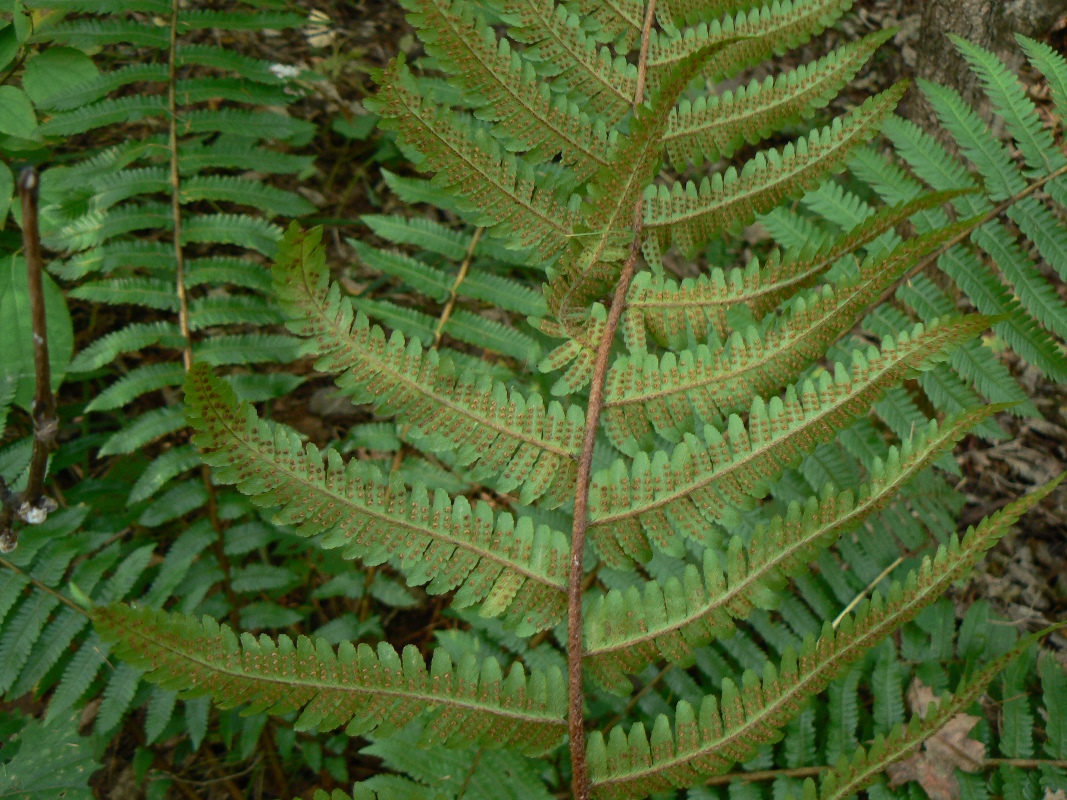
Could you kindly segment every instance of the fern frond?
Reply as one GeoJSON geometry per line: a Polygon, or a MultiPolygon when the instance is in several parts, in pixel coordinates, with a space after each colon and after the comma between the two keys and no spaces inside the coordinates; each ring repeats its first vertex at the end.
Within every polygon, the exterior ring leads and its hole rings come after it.
{"type": "Polygon", "coordinates": [[[851,420],[865,414],[887,389],[945,359],[956,344],[972,337],[989,323],[984,317],[966,318],[927,328],[921,325],[895,339],[887,336],[880,351],[872,347],[865,353],[853,351],[851,370],[837,363],[833,377],[827,372],[786,391],[784,400],[776,396],[768,402],[757,396],[753,402],[747,427],[738,415],[731,416],[722,433],[714,425],[705,425],[703,440],[689,433],[670,455],[660,450],[651,455],[639,451],[629,469],[621,462],[593,478],[590,493],[590,533],[599,552],[609,563],[626,565],[632,557],[644,561],[651,555],[649,542],[667,554],[682,555],[684,536],[712,544],[716,541],[714,524],[729,525],[738,523],[738,510],[752,507],[754,500],[766,495],[771,480],[816,445],[831,438],[851,420]]]}
{"type": "Polygon", "coordinates": [[[673,110],[663,141],[670,159],[676,169],[684,169],[688,160],[697,165],[731,156],[742,144],[754,144],[789,124],[810,118],[816,109],[824,107],[854,76],[875,50],[892,35],[892,31],[883,31],[848,44],[820,59],[774,77],[769,76],[761,82],[755,80],[732,91],[699,96],[695,101],[684,100],[673,110]]]}
{"type": "Polygon", "coordinates": [[[705,696],[698,712],[684,700],[676,708],[674,730],[664,715],[657,718],[650,738],[640,722],[627,734],[618,727],[610,732],[607,743],[598,731],[591,736],[587,749],[594,797],[626,800],[695,783],[703,777],[724,773],[735,763],[750,758],[761,744],[773,743],[782,737],[781,727],[844,668],[940,596],[956,580],[964,576],[1022,514],[1032,508],[1058,485],[1063,476],[1009,505],[967,532],[961,542],[955,536],[932,557],[925,558],[917,571],[910,571],[903,584],[894,582],[884,600],[876,591],[871,600],[863,602],[854,616],[845,617],[835,631],[827,621],[819,641],[807,640],[799,656],[789,650],[778,667],[767,661],[762,678],[750,670],[745,673],[739,688],[729,677],[723,681],[721,697],[705,696]]]}
{"type": "Polygon", "coordinates": [[[513,140],[532,163],[552,160],[557,155],[573,170],[579,181],[610,164],[611,154],[608,137],[603,129],[597,130],[589,117],[564,95],[557,92],[537,76],[533,66],[520,53],[512,51],[506,39],[498,39],[492,30],[466,0],[406,0],[410,21],[439,67],[450,74],[450,80],[464,90],[464,105],[475,109],[477,118],[495,123],[494,134],[505,141],[513,140]]]}
{"type": "Polygon", "coordinates": [[[209,29],[232,30],[254,30],[273,29],[280,30],[288,28],[300,27],[306,24],[307,18],[303,15],[287,11],[273,11],[261,9],[252,13],[243,13],[232,10],[182,9],[179,14],[179,30],[198,30],[209,29]]]}
{"type": "Polygon", "coordinates": [[[706,177],[698,188],[694,183],[677,181],[671,186],[649,187],[645,195],[644,223],[650,234],[655,236],[662,251],[673,243],[688,254],[718,231],[736,229],[777,205],[784,198],[810,188],[831,172],[839,168],[852,149],[874,136],[885,118],[890,114],[906,88],[905,84],[899,84],[869,99],[847,116],[835,118],[832,124],[786,145],[780,152],[772,148],[762,152],[745,164],[740,174],[731,166],[725,174],[715,173],[709,181],[706,177]]]}
{"type": "Polygon", "coordinates": [[[717,81],[764,60],[774,54],[780,54],[807,41],[835,22],[852,4],[852,0],[783,0],[708,23],[702,23],[681,31],[652,32],[648,56],[649,85],[656,86],[671,67],[701,48],[720,39],[733,38],[737,39],[707,64],[704,73],[709,80],[717,81]]]}
{"type": "Polygon", "coordinates": [[[758,528],[747,546],[734,536],[723,559],[713,547],[705,550],[703,572],[689,564],[680,580],[676,576],[623,592],[613,590],[589,609],[585,617],[585,667],[597,682],[613,691],[628,693],[633,686],[625,676],[637,674],[648,664],[662,659],[684,665],[693,661],[695,648],[731,635],[735,629],[734,619],[744,619],[756,608],[774,609],[778,604],[780,587],[821,550],[886,507],[901,489],[963,438],[976,423],[992,415],[988,408],[946,421],[941,427],[932,421],[874,465],[870,480],[855,492],[826,493],[820,498],[810,497],[805,504],[791,503],[785,517],[775,517],[768,526],[758,528]]]}
{"type": "Polygon", "coordinates": [[[380,328],[371,327],[365,315],[354,315],[350,299],[342,298],[336,284],[329,286],[319,228],[305,234],[293,226],[286,235],[275,270],[276,290],[291,317],[290,330],[311,342],[319,356],[317,369],[344,373],[337,384],[361,402],[371,402],[381,411],[396,414],[423,432],[431,449],[455,452],[460,464],[479,464],[481,474],[499,474],[499,486],[520,489],[523,504],[549,493],[557,504],[565,501],[573,483],[584,418],[580,409],[572,405],[566,414],[557,402],[546,409],[538,395],[524,396],[486,378],[473,383],[457,375],[451,358],[394,334],[388,341],[380,328]]]}
{"type": "Polygon", "coordinates": [[[263,325],[280,324],[285,320],[278,307],[268,303],[263,297],[252,295],[227,295],[221,294],[216,296],[200,297],[193,300],[189,305],[189,324],[192,331],[223,325],[263,325]]]}
{"type": "Polygon", "coordinates": [[[185,244],[200,242],[219,244],[233,244],[249,250],[253,250],[272,258],[277,253],[277,244],[281,237],[282,232],[280,228],[260,217],[243,214],[220,213],[218,214],[193,214],[183,221],[181,243],[185,244]]]}
{"type": "Polygon", "coordinates": [[[214,285],[221,286],[230,285],[254,290],[263,293],[269,292],[272,282],[269,270],[263,265],[248,259],[222,256],[213,256],[204,258],[189,259],[186,264],[185,284],[187,288],[203,285],[214,285]]]}
{"type": "Polygon", "coordinates": [[[616,124],[630,109],[636,87],[636,69],[620,56],[613,57],[612,52],[585,31],[578,17],[553,0],[497,0],[512,38],[527,45],[523,55],[537,65],[542,74],[555,78],[555,84],[585,99],[589,114],[603,117],[607,125],[616,124]]]}
{"type": "Polygon", "coordinates": [[[276,640],[244,634],[239,638],[228,628],[212,621],[121,605],[94,608],[93,619],[98,632],[129,663],[146,670],[146,679],[190,696],[210,695],[222,708],[246,704],[250,713],[265,711],[278,715],[301,710],[296,729],[329,731],[345,724],[348,736],[376,732],[381,737],[424,715],[428,720],[423,739],[425,746],[511,747],[535,756],[556,747],[565,730],[565,689],[559,672],[527,674],[517,662],[505,678],[497,662],[491,658],[479,663],[472,654],[454,668],[444,648],[436,648],[430,668],[412,645],[399,654],[388,644],[379,645],[376,652],[367,645],[342,644],[337,652],[322,639],[314,641],[302,636],[294,643],[287,635],[276,640]]]}
{"type": "Polygon", "coordinates": [[[235,484],[260,505],[279,506],[277,522],[293,526],[298,535],[313,536],[325,531],[321,546],[343,548],[341,555],[375,565],[394,558],[412,584],[430,583],[427,590],[435,595],[459,589],[452,603],[458,608],[480,603],[483,616],[500,616],[541,629],[552,626],[564,616],[569,547],[565,536],[542,525],[536,529],[525,516],[516,523],[509,514],[494,514],[485,502],[470,506],[464,497],[451,502],[442,491],[432,497],[421,484],[409,492],[397,478],[387,481],[373,468],[354,460],[345,465],[335,450],[328,451],[326,464],[313,444],[305,449],[296,437],[279,427],[273,434],[248,405],[238,404],[232,391],[205,368],[193,368],[185,386],[189,423],[199,432],[193,440],[205,451],[204,460],[214,467],[215,480],[235,484]]]}
{"type": "Polygon", "coordinates": [[[397,57],[380,76],[382,87],[374,100],[366,103],[367,107],[382,116],[384,126],[397,131],[401,143],[420,154],[416,166],[423,170],[435,172],[434,185],[462,198],[462,205],[475,217],[473,221],[520,249],[535,248],[541,258],[549,259],[560,252],[570,231],[573,213],[557,201],[547,187],[541,186],[531,166],[509,153],[483,129],[463,121],[453,112],[426,100],[419,91],[402,57],[397,57]]]}
{"type": "Polygon", "coordinates": [[[640,353],[614,360],[605,385],[604,424],[609,436],[619,449],[631,455],[638,449],[646,449],[653,443],[652,431],[672,442],[679,442],[682,432],[693,429],[694,417],[707,421],[741,410],[753,394],[761,395],[797,379],[800,371],[825,352],[828,346],[855,325],[871,303],[922,257],[961,230],[969,230],[965,222],[918,237],[877,260],[865,259],[855,279],[796,294],[781,310],[781,314],[762,335],[754,327],[744,334],[734,333],[723,347],[714,349],[704,346],[658,356],[640,353]]]}

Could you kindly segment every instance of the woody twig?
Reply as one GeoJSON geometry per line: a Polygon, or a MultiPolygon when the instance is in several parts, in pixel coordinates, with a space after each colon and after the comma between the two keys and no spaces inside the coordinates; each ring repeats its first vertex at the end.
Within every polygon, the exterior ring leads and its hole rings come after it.
{"type": "Polygon", "coordinates": [[[26,488],[20,492],[12,492],[0,477],[0,553],[14,550],[18,542],[17,522],[40,525],[57,506],[56,501],[42,494],[49,455],[55,448],[58,426],[54,396],[52,391],[42,274],[43,264],[40,242],[38,215],[39,175],[33,167],[28,167],[20,173],[18,184],[21,205],[24,254],[27,266],[27,285],[30,304],[35,376],[35,393],[32,407],[33,425],[33,440],[26,488]]]}

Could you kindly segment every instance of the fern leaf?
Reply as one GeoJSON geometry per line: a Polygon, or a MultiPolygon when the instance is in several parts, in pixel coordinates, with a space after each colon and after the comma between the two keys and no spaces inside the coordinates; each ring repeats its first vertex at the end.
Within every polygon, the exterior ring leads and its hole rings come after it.
{"type": "Polygon", "coordinates": [[[160,279],[132,277],[133,278],[115,278],[87,282],[70,290],[70,296],[97,303],[115,305],[134,305],[166,311],[177,311],[179,302],[177,297],[176,288],[172,282],[160,279]]]}
{"type": "Polygon", "coordinates": [[[738,510],[752,507],[755,499],[765,495],[773,478],[821,442],[829,440],[852,419],[864,415],[888,388],[944,359],[957,343],[970,339],[989,322],[983,317],[961,319],[927,329],[920,325],[896,339],[887,336],[880,351],[872,347],[865,354],[854,350],[851,370],[836,364],[833,377],[826,371],[816,380],[788,388],[784,400],[774,396],[769,403],[757,396],[752,405],[747,427],[737,415],[731,416],[723,433],[711,425],[705,425],[703,441],[689,433],[669,456],[660,450],[650,456],[639,452],[629,469],[621,462],[593,478],[590,494],[590,533],[599,552],[610,563],[626,565],[630,559],[648,560],[650,542],[667,554],[682,555],[683,536],[714,544],[714,524],[729,526],[738,522],[738,510]]]}
{"type": "Polygon", "coordinates": [[[759,745],[778,741],[782,728],[832,677],[944,593],[952,582],[964,576],[1009,527],[1057,486],[1059,478],[1006,507],[967,532],[961,543],[955,536],[932,557],[925,558],[917,571],[910,572],[903,584],[893,583],[885,599],[876,592],[870,601],[864,601],[855,614],[844,618],[836,630],[826,623],[819,641],[808,640],[799,655],[788,651],[778,668],[767,661],[762,678],[752,670],[746,672],[739,687],[727,677],[720,698],[710,694],[700,703],[699,713],[686,701],[676,707],[674,730],[664,715],[657,719],[650,739],[639,722],[627,734],[618,728],[611,730],[606,745],[600,732],[593,733],[587,748],[594,797],[625,800],[692,784],[701,778],[725,772],[735,763],[752,757],[759,745]]]}
{"type": "Polygon", "coordinates": [[[636,40],[640,39],[644,17],[644,3],[640,0],[584,0],[580,5],[581,11],[595,22],[603,32],[620,43],[623,49],[628,49],[636,40]]]}
{"type": "Polygon", "coordinates": [[[753,394],[764,394],[796,379],[800,370],[825,353],[826,348],[854,325],[872,302],[923,256],[960,231],[968,230],[965,222],[918,237],[878,260],[866,259],[856,279],[796,294],[762,336],[753,328],[744,335],[736,332],[722,348],[713,349],[704,346],[658,357],[641,353],[614,360],[605,387],[604,422],[607,433],[618,448],[630,455],[653,444],[653,430],[668,441],[679,442],[682,433],[693,428],[694,415],[707,421],[739,411],[753,394]]]}
{"type": "Polygon", "coordinates": [[[849,44],[814,62],[774,77],[768,76],[762,83],[755,80],[732,91],[698,97],[696,101],[683,100],[672,113],[663,141],[673,166],[681,171],[689,160],[697,165],[729,157],[743,144],[754,144],[791,123],[810,118],[816,109],[823,107],[848,83],[876,49],[892,35],[892,31],[884,31],[849,44]]]}
{"type": "Polygon", "coordinates": [[[169,46],[169,33],[167,27],[147,25],[136,19],[106,18],[108,19],[81,19],[71,22],[61,22],[48,26],[46,30],[49,40],[83,50],[93,50],[107,45],[128,43],[140,47],[163,50],[169,46]]]}
{"type": "MultiPolygon", "coordinates": [[[[473,238],[471,234],[422,217],[407,217],[399,215],[363,215],[360,219],[378,236],[394,244],[412,245],[423,250],[443,256],[454,262],[462,262],[465,258],[473,238]]],[[[365,243],[355,239],[346,240],[355,248],[366,247],[365,243]]]]}
{"type": "Polygon", "coordinates": [[[497,4],[502,11],[512,38],[527,45],[523,56],[537,64],[542,74],[555,78],[554,83],[585,99],[590,115],[603,117],[606,124],[612,125],[618,122],[631,107],[636,87],[636,69],[621,57],[613,57],[610,50],[588,35],[577,16],[552,0],[498,0],[497,4]]]}
{"type": "Polygon", "coordinates": [[[67,137],[106,126],[133,122],[149,116],[159,116],[166,113],[166,98],[161,96],[139,95],[99,101],[90,105],[80,107],[73,111],[60,113],[38,126],[37,131],[41,136],[62,136],[67,137]]]}
{"type": "MultiPolygon", "coordinates": [[[[189,445],[181,445],[170,449],[154,459],[140,474],[131,489],[128,499],[128,504],[138,503],[156,494],[167,482],[202,463],[201,459],[195,448],[189,445]]],[[[176,510],[171,506],[163,504],[145,510],[149,520],[158,513],[166,514],[176,510]]],[[[207,498],[202,496],[192,504],[190,508],[179,508],[172,518],[179,516],[202,504],[207,498]]],[[[203,486],[197,482],[198,489],[203,492],[203,486]]],[[[141,523],[146,525],[144,515],[141,523]]]]}
{"type": "Polygon", "coordinates": [[[595,130],[591,120],[563,95],[538,78],[533,66],[519,53],[512,51],[506,40],[500,40],[465,0],[407,0],[408,17],[439,67],[450,74],[450,81],[464,90],[464,104],[475,109],[477,118],[495,123],[494,134],[505,140],[514,140],[532,163],[551,160],[558,154],[581,181],[610,164],[611,155],[607,133],[595,130]]]}
{"type": "Polygon", "coordinates": [[[371,402],[380,410],[395,413],[430,437],[430,448],[455,452],[461,465],[479,462],[483,472],[500,474],[500,486],[521,487],[522,503],[528,503],[555,487],[552,497],[563,503],[572,484],[584,417],[575,405],[566,414],[556,402],[545,408],[537,394],[527,397],[485,379],[473,384],[457,378],[451,359],[394,335],[388,342],[380,328],[370,326],[364,315],[354,315],[350,300],[341,298],[338,286],[328,284],[319,228],[306,234],[291,226],[275,268],[277,292],[292,319],[289,330],[313,342],[319,356],[318,370],[344,373],[337,383],[361,402],[371,402]]]}
{"type": "Polygon", "coordinates": [[[76,373],[93,371],[111,363],[120,353],[135,352],[156,344],[166,347],[177,348],[183,346],[184,340],[176,324],[165,322],[153,322],[149,323],[132,323],[108,334],[95,341],[75,356],[67,370],[76,373]]]}
{"type": "Polygon", "coordinates": [[[768,526],[759,528],[746,547],[739,537],[734,537],[723,560],[712,547],[705,550],[703,572],[690,564],[680,580],[674,576],[662,583],[654,581],[625,593],[613,590],[588,610],[585,619],[585,666],[596,682],[614,691],[628,693],[632,686],[626,675],[638,674],[646,665],[662,659],[687,666],[694,657],[695,649],[715,640],[731,636],[735,629],[734,619],[744,619],[756,608],[774,609],[778,604],[778,591],[790,577],[840,537],[886,507],[896,494],[968,433],[974,424],[992,415],[992,410],[984,409],[951,420],[939,427],[933,421],[898,449],[891,448],[884,462],[875,463],[870,481],[855,492],[825,493],[821,499],[810,498],[804,506],[792,502],[785,517],[775,517],[768,526]]]}
{"type": "MultiPolygon", "coordinates": [[[[185,425],[184,406],[179,404],[151,410],[145,413],[125,427],[108,437],[98,451],[99,458],[109,455],[133,453],[164,436],[182,429],[185,425]]],[[[79,588],[85,589],[80,583],[79,588]]]]}
{"type": "Polygon", "coordinates": [[[316,128],[313,123],[278,112],[268,111],[254,111],[230,107],[217,110],[201,109],[183,112],[180,120],[179,136],[202,133],[232,134],[246,138],[251,133],[258,139],[286,142],[294,146],[306,145],[315,134],[316,128]]]}
{"type": "Polygon", "coordinates": [[[401,655],[385,643],[375,651],[365,644],[355,647],[345,641],[337,652],[323,640],[259,637],[244,634],[239,638],[229,629],[205,617],[203,621],[153,610],[116,605],[94,608],[93,619],[98,631],[128,663],[146,670],[146,678],[169,690],[181,690],[192,696],[209,695],[223,708],[246,704],[250,714],[266,710],[277,715],[301,710],[296,729],[329,731],[345,724],[350,737],[372,732],[384,737],[420,715],[429,719],[423,738],[424,745],[451,746],[512,747],[532,756],[555,748],[565,731],[565,689],[559,672],[526,674],[517,662],[505,678],[496,660],[488,659],[479,664],[472,654],[454,668],[444,648],[436,648],[429,670],[416,648],[408,646],[401,655]]]}
{"type": "Polygon", "coordinates": [[[710,62],[704,71],[709,80],[718,81],[746,67],[754,65],[776,53],[782,53],[805,42],[835,22],[852,4],[851,0],[783,0],[710,23],[702,23],[682,31],[653,32],[648,53],[648,69],[650,85],[654,87],[672,66],[707,44],[726,38],[738,39],[710,62]]]}
{"type": "Polygon", "coordinates": [[[485,502],[471,507],[463,497],[453,501],[440,491],[432,498],[422,485],[409,492],[397,478],[387,483],[376,470],[354,460],[346,466],[332,449],[325,465],[316,447],[303,448],[295,437],[279,427],[274,435],[246,404],[238,405],[232,391],[202,367],[192,370],[186,383],[189,422],[199,432],[194,440],[203,450],[217,480],[234,484],[261,505],[279,505],[278,523],[293,525],[300,536],[311,536],[327,531],[320,543],[326,548],[341,547],[344,558],[359,558],[372,565],[395,557],[411,583],[429,583],[428,591],[435,594],[460,589],[452,604],[462,608],[481,601],[483,616],[502,614],[543,630],[562,619],[565,607],[566,572],[569,560],[566,536],[542,526],[535,530],[527,517],[516,524],[508,514],[494,515],[485,502]]]}
{"type": "Polygon", "coordinates": [[[260,31],[264,29],[274,29],[278,30],[304,26],[308,20],[305,16],[288,11],[271,11],[261,9],[253,13],[243,13],[232,10],[182,9],[179,14],[179,30],[200,30],[207,29],[260,31]]]}
{"type": "Polygon", "coordinates": [[[760,4],[760,0],[665,0],[657,4],[656,17],[664,27],[668,20],[677,27],[693,26],[701,22],[707,22],[721,18],[724,14],[749,9],[760,4]]]}
{"type": "Polygon", "coordinates": [[[87,412],[113,410],[129,404],[132,400],[145,394],[169,386],[181,385],[184,375],[181,364],[165,363],[157,363],[135,368],[97,395],[86,407],[87,412]]]}
{"type": "Polygon", "coordinates": [[[732,40],[727,39],[698,50],[674,69],[654,95],[651,102],[638,108],[627,136],[618,145],[613,166],[600,172],[587,188],[584,219],[578,242],[564,257],[545,289],[546,304],[572,338],[578,338],[571,329],[575,316],[583,322],[587,322],[587,308],[616,282],[625,250],[633,236],[632,221],[635,205],[657,170],[662,153],[661,136],[668,122],[668,112],[675,104],[681,93],[707,60],[732,40]]]}
{"type": "Polygon", "coordinates": [[[642,272],[635,276],[627,300],[627,335],[638,343],[644,339],[642,326],[659,342],[679,349],[686,346],[690,330],[697,340],[706,340],[712,330],[721,335],[727,335],[726,314],[728,308],[745,303],[756,316],[763,316],[783,299],[815,281],[843,257],[867,245],[914,214],[937,207],[958,194],[953,192],[931,194],[880,210],[859,229],[833,242],[822,245],[813,252],[804,251],[785,258],[775,252],[762,267],[755,259],[746,268],[735,268],[727,272],[716,266],[708,274],[686,279],[679,284],[661,274],[642,272]]]}
{"type": "Polygon", "coordinates": [[[197,65],[210,67],[235,73],[246,79],[264,84],[281,85],[287,82],[273,72],[271,62],[250,57],[228,48],[205,45],[178,43],[175,62],[179,66],[197,65]]]}
{"type": "Polygon", "coordinates": [[[208,258],[189,259],[186,264],[185,284],[187,288],[203,285],[225,286],[226,284],[251,289],[266,294],[270,290],[272,283],[269,269],[249,259],[219,256],[206,257],[208,258]]]}
{"type": "Polygon", "coordinates": [[[94,193],[89,206],[95,211],[104,211],[122,201],[141,195],[155,194],[169,191],[170,185],[166,170],[161,167],[149,167],[151,168],[128,169],[102,176],[94,182],[94,193]]]}
{"type": "Polygon", "coordinates": [[[906,87],[899,85],[871,98],[844,118],[835,118],[832,124],[786,145],[782,150],[768,149],[747,162],[739,174],[732,166],[723,174],[715,173],[710,181],[705,177],[699,188],[693,183],[675,182],[672,187],[649,187],[645,199],[644,224],[664,251],[672,242],[685,252],[690,252],[717,232],[732,229],[748,223],[758,214],[768,211],[786,197],[812,187],[829,173],[839,168],[851,150],[877,133],[883,119],[889,115],[906,87]]]}
{"type": "Polygon", "coordinates": [[[1055,145],[1052,135],[1043,126],[1034,104],[1027,96],[1017,77],[993,54],[956,36],[949,36],[952,42],[969,63],[981,82],[990,100],[1018,146],[1028,166],[1037,175],[1047,174],[1064,165],[1067,160],[1055,145]]]}
{"type": "Polygon", "coordinates": [[[181,240],[183,244],[202,242],[217,244],[234,244],[249,250],[254,250],[271,258],[277,253],[277,244],[281,237],[281,229],[261,218],[242,214],[196,214],[183,221],[181,240]]]}
{"type": "Polygon", "coordinates": [[[299,341],[287,335],[257,333],[255,334],[235,334],[212,337],[195,345],[193,349],[194,359],[212,365],[224,365],[267,363],[290,363],[299,357],[299,341]]]}
{"type": "Polygon", "coordinates": [[[262,297],[251,295],[219,295],[197,298],[190,303],[189,325],[192,330],[196,330],[223,325],[247,324],[252,325],[269,325],[283,323],[283,316],[278,308],[270,304],[262,297]]]}
{"type": "Polygon", "coordinates": [[[271,215],[280,214],[290,217],[300,216],[314,212],[316,207],[296,193],[269,186],[259,181],[230,176],[210,175],[200,175],[181,181],[180,202],[190,203],[202,200],[228,202],[260,209],[271,215]]]}
{"type": "Polygon", "coordinates": [[[313,168],[314,157],[279,152],[265,147],[250,147],[245,143],[222,139],[209,145],[201,143],[185,142],[179,144],[179,168],[183,175],[195,174],[204,170],[214,168],[252,170],[275,174],[303,173],[313,168]]]}
{"type": "Polygon", "coordinates": [[[570,231],[572,212],[557,202],[548,188],[540,185],[531,166],[509,153],[483,129],[463,121],[454,113],[422,97],[402,57],[397,57],[380,77],[381,89],[375,99],[366,103],[368,108],[381,116],[385,127],[396,130],[401,143],[419,154],[415,163],[422,170],[435,172],[434,185],[462,198],[463,207],[476,216],[475,222],[520,249],[536,248],[540,257],[549,259],[561,250],[570,231]]]}

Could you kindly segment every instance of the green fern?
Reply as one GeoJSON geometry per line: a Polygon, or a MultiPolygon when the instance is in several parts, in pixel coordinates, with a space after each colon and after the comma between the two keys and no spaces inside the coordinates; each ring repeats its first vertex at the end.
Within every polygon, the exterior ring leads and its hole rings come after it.
{"type": "MultiPolygon", "coordinates": [[[[88,691],[110,647],[123,660],[103,689],[100,726],[117,726],[143,675],[160,686],[147,698],[153,738],[163,735],[177,695],[192,715],[189,738],[201,741],[208,694],[220,708],[287,716],[297,729],[324,732],[345,725],[391,771],[355,788],[353,797],[485,796],[481,750],[497,758],[500,796],[551,796],[572,768],[578,797],[642,798],[748,770],[835,765],[822,784],[776,781],[773,796],[847,796],[868,787],[881,769],[987,690],[1004,699],[997,743],[1007,758],[1032,756],[1031,656],[972,609],[959,627],[944,593],[1060,481],[1049,482],[958,536],[951,447],[969,433],[1000,437],[994,412],[1037,413],[1004,365],[978,337],[989,328],[1053,377],[1067,376],[1061,345],[1067,311],[1031,253],[1067,273],[1067,242],[1031,188],[1066,163],[1001,65],[977,49],[962,46],[1027,163],[1024,167],[946,90],[924,87],[981,179],[892,113],[902,84],[771,149],[763,143],[815,115],[889,34],[873,36],[772,81],[718,96],[716,83],[808,40],[847,11],[849,1],[676,3],[659,8],[645,59],[649,99],[638,96],[634,53],[647,9],[632,0],[578,0],[565,8],[537,0],[410,0],[405,6],[428,55],[415,65],[400,56],[374,76],[382,86],[368,106],[425,179],[386,175],[398,197],[448,212],[432,219],[371,214],[363,221],[394,250],[351,241],[362,267],[385,278],[353,298],[329,276],[320,231],[291,226],[283,239],[261,216],[230,210],[186,219],[181,241],[227,243],[275,254],[272,303],[252,267],[205,252],[195,287],[233,278],[233,292],[200,294],[188,306],[191,331],[245,325],[192,344],[199,365],[141,364],[92,399],[88,410],[113,409],[184,380],[193,442],[175,440],[138,473],[131,495],[140,525],[161,526],[207,503],[210,485],[185,473],[202,459],[264,515],[224,530],[222,548],[245,554],[281,538],[308,559],[358,559],[375,574],[342,572],[315,591],[394,597],[393,606],[418,604],[394,575],[450,604],[456,628],[435,631],[429,668],[419,650],[350,643],[397,632],[328,624],[322,637],[254,637],[187,614],[233,614],[244,628],[295,626],[302,613],[264,599],[240,609],[159,569],[138,607],[89,593],[98,639],[78,650],[52,701],[69,705],[88,691]],[[208,366],[288,360],[301,352],[374,416],[335,448],[310,445],[212,374],[208,366]],[[686,283],[668,274],[677,260],[733,259],[737,229],[759,219],[780,247],[743,267],[715,266],[686,283]],[[904,685],[918,674],[947,692],[934,716],[905,726],[904,685]],[[936,259],[981,313],[962,313],[954,295],[919,272],[936,259]],[[707,166],[745,144],[763,147],[742,166],[707,166]],[[302,348],[259,329],[285,318],[302,348]],[[882,128],[896,147],[887,159],[866,145],[882,128]],[[562,651],[564,617],[584,652],[562,651]],[[622,289],[640,253],[651,269],[622,289]],[[571,722],[571,766],[558,756],[571,722]],[[560,532],[588,528],[589,548],[560,532]],[[1000,202],[1020,237],[990,212],[1000,202]],[[378,289],[400,282],[417,300],[378,289]],[[588,682],[565,686],[563,665],[588,682]],[[831,179],[848,166],[855,181],[831,179]]],[[[61,266],[83,296],[170,311],[167,252],[149,247],[106,250],[112,239],[159,225],[168,207],[140,194],[163,187],[154,150],[133,145],[110,150],[65,177],[94,187],[56,205],[54,234],[94,253],[61,266]]],[[[294,199],[235,178],[198,173],[232,154],[230,132],[269,111],[197,112],[185,115],[184,200],[214,199],[269,213],[299,214],[294,199]]],[[[46,125],[74,131],[120,114],[158,114],[152,103],[108,100],[94,83],[46,125]]],[[[75,362],[80,372],[101,368],[108,357],[171,341],[172,327],[143,325],[120,330],[75,362]]],[[[131,452],[177,430],[177,408],[145,415],[107,436],[105,453],[131,452]]],[[[285,592],[300,582],[299,570],[266,560],[233,567],[230,592],[285,592]]],[[[0,650],[15,665],[40,637],[32,609],[16,602],[0,650]]],[[[1042,661],[1054,751],[1061,750],[1063,677],[1042,661]]],[[[299,147],[308,128],[286,117],[262,126],[263,137],[299,147]]],[[[1031,43],[1031,60],[1061,93],[1067,66],[1031,43]]],[[[187,99],[237,91],[231,83],[182,84],[187,99]]],[[[194,537],[166,556],[193,571],[201,539],[194,537]]],[[[256,63],[232,65],[266,99],[277,82],[255,79],[256,63]]],[[[122,34],[123,25],[84,26],[88,42],[122,34]]],[[[997,789],[1029,781],[1005,769],[997,789]]],[[[187,18],[192,29],[216,18],[196,11],[187,18]]],[[[194,50],[189,63],[223,63],[194,50]]]]}

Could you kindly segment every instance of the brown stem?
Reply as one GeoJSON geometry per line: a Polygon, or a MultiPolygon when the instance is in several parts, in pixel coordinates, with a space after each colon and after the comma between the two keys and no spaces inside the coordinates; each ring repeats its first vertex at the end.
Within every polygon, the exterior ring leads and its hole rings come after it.
{"type": "Polygon", "coordinates": [[[470,242],[463,262],[450,290],[449,297],[436,326],[434,337],[434,347],[439,346],[446,325],[454,309],[456,303],[459,287],[468,275],[474,256],[477,245],[485,229],[479,226],[475,232],[470,242]]]}
{"type": "Polygon", "coordinates": [[[43,263],[39,230],[38,207],[39,175],[33,167],[27,167],[20,174],[18,184],[22,213],[23,248],[27,267],[27,291],[30,305],[35,377],[35,390],[32,408],[33,426],[33,440],[26,488],[21,493],[11,494],[4,485],[0,491],[3,508],[0,512],[0,552],[10,552],[17,546],[18,536],[13,524],[16,517],[29,524],[40,524],[58,507],[54,500],[42,494],[50,452],[55,449],[58,430],[55,401],[51,386],[46,310],[43,287],[43,263]]]}
{"type": "Polygon", "coordinates": [[[168,62],[168,107],[169,115],[168,142],[170,161],[171,200],[173,229],[173,246],[176,268],[176,289],[179,301],[179,328],[184,341],[183,360],[186,371],[190,368],[192,363],[192,340],[189,322],[188,297],[184,280],[185,266],[183,249],[181,244],[182,224],[177,130],[178,124],[176,93],[177,71],[177,39],[179,8],[179,0],[172,0],[168,62]]]}
{"type": "MultiPolygon", "coordinates": [[[[643,222],[641,198],[635,204],[632,224],[634,235],[627,260],[617,283],[605,326],[596,352],[577,475],[571,545],[572,554],[568,582],[568,727],[572,774],[572,793],[575,800],[589,800],[590,790],[585,750],[582,621],[582,608],[585,538],[588,526],[588,497],[596,435],[604,399],[604,391],[611,348],[640,251],[643,222]]],[[[634,113],[643,101],[650,35],[657,0],[649,0],[643,25],[636,86],[633,101],[634,113]]]]}

